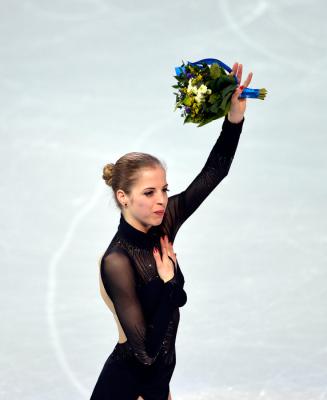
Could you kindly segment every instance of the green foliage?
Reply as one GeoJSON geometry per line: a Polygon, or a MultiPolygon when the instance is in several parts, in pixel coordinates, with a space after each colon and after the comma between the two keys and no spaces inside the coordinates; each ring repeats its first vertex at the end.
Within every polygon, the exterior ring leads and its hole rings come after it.
{"type": "Polygon", "coordinates": [[[191,116],[192,115],[187,115],[184,121],[184,125],[185,123],[189,123],[193,122],[191,116]]]}
{"type": "Polygon", "coordinates": [[[212,64],[212,65],[210,69],[210,76],[212,79],[216,79],[220,77],[222,73],[221,70],[221,69],[218,64],[212,64]]]}

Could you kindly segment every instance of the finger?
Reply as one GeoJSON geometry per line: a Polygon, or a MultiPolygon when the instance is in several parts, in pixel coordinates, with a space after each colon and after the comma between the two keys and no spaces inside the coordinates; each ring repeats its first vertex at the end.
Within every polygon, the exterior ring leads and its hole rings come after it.
{"type": "Polygon", "coordinates": [[[157,264],[160,264],[162,262],[159,250],[155,247],[154,247],[153,251],[153,255],[157,264]]]}
{"type": "Polygon", "coordinates": [[[163,257],[168,255],[168,252],[166,243],[164,238],[160,237],[160,241],[162,250],[163,257]]]}
{"type": "Polygon", "coordinates": [[[169,245],[172,252],[174,253],[173,243],[171,242],[169,242],[169,245]]]}
{"type": "Polygon", "coordinates": [[[243,84],[244,87],[248,87],[248,86],[250,83],[252,79],[253,74],[254,73],[250,72],[247,77],[247,78],[243,84]]]}
{"type": "Polygon", "coordinates": [[[174,266],[175,269],[176,267],[176,261],[174,260],[173,259],[171,256],[168,256],[168,257],[172,262],[174,266]]]}
{"type": "Polygon", "coordinates": [[[231,75],[236,75],[238,66],[238,64],[236,61],[233,65],[232,70],[230,74],[231,75]]]}
{"type": "Polygon", "coordinates": [[[176,253],[174,253],[174,251],[173,246],[171,242],[169,242],[168,253],[175,261],[176,263],[176,253]]]}
{"type": "Polygon", "coordinates": [[[238,65],[237,76],[236,74],[237,78],[239,84],[240,83],[242,78],[242,72],[243,68],[242,64],[240,64],[238,65]]]}
{"type": "Polygon", "coordinates": [[[232,102],[235,102],[243,100],[244,99],[239,99],[239,97],[242,92],[242,91],[241,87],[237,87],[234,92],[231,99],[232,102]]]}
{"type": "Polygon", "coordinates": [[[170,243],[167,235],[164,236],[164,241],[167,252],[167,256],[170,257],[174,258],[174,254],[173,249],[170,243]]]}
{"type": "Polygon", "coordinates": [[[167,250],[168,255],[172,256],[171,255],[173,254],[173,250],[172,245],[169,240],[168,235],[165,235],[165,238],[164,238],[167,250]]]}

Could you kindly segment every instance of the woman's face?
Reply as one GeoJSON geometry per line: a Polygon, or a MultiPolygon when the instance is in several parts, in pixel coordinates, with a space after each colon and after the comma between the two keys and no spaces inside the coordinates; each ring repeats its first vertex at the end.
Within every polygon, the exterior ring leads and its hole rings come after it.
{"type": "Polygon", "coordinates": [[[123,207],[123,214],[128,223],[129,223],[137,229],[146,232],[150,229],[151,226],[159,225],[162,221],[164,214],[157,214],[156,211],[165,211],[168,201],[167,186],[165,170],[162,167],[158,166],[156,167],[148,168],[144,168],[140,170],[139,178],[134,185],[129,196],[125,195],[123,203],[127,203],[127,207],[123,207]]]}

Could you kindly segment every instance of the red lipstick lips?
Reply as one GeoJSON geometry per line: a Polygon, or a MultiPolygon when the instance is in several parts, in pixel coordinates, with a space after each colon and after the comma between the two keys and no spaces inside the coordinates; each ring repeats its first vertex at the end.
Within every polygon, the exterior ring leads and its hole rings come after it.
{"type": "Polygon", "coordinates": [[[163,215],[165,211],[163,210],[158,210],[160,211],[156,211],[154,212],[158,215],[163,215]]]}

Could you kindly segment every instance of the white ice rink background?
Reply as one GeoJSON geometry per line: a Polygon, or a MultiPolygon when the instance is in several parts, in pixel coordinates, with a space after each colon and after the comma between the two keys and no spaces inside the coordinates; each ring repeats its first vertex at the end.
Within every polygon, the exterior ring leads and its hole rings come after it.
{"type": "Polygon", "coordinates": [[[182,191],[200,171],[220,131],[222,119],[201,128],[183,122],[178,111],[174,113],[174,68],[183,62],[214,56],[230,65],[237,61],[244,65],[244,76],[253,71],[252,88],[268,88],[266,101],[248,100],[243,130],[230,173],[183,226],[177,236],[175,247],[184,276],[188,302],[183,308],[176,342],[177,362],[170,386],[173,400],[327,400],[327,175],[326,88],[326,2],[321,0],[180,1],[56,0],[0,0],[0,85],[1,263],[0,398],[8,400],[88,400],[104,363],[118,339],[117,325],[99,294],[97,260],[108,245],[119,224],[119,215],[109,189],[101,178],[103,166],[131,150],[153,153],[168,164],[167,176],[171,195],[182,191]]]}

